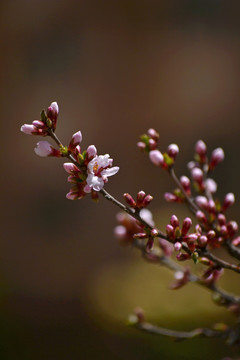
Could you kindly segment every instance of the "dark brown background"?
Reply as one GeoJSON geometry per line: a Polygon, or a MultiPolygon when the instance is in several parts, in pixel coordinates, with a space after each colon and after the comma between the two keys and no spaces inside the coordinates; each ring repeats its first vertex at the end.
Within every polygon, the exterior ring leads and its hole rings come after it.
{"type": "MultiPolygon", "coordinates": [[[[120,170],[119,175],[110,179],[107,189],[119,198],[124,191],[135,193],[142,189],[154,195],[155,199],[151,207],[155,215],[157,224],[163,228],[174,210],[182,218],[187,212],[164,203],[162,193],[172,189],[167,175],[154,168],[135,146],[139,135],[154,126],[159,132],[162,150],[171,142],[179,144],[181,150],[177,167],[178,174],[187,174],[185,164],[190,158],[195,141],[201,138],[208,143],[210,149],[221,145],[225,150],[227,161],[216,170],[220,199],[227,191],[234,191],[238,201],[231,215],[237,220],[239,205],[239,182],[240,52],[239,5],[237,1],[197,0],[168,1],[140,0],[99,1],[47,0],[2,0],[0,7],[1,114],[2,204],[1,280],[0,345],[1,359],[43,359],[47,360],[70,359],[219,359],[229,353],[228,348],[217,340],[196,340],[186,343],[174,343],[170,340],[142,334],[125,326],[125,320],[135,306],[143,306],[152,321],[168,327],[190,329],[195,326],[204,326],[226,319],[226,312],[213,306],[209,295],[190,286],[176,293],[167,289],[172,276],[165,271],[143,263],[138,254],[128,248],[121,248],[112,235],[117,208],[103,200],[97,205],[86,199],[74,202],[64,199],[69,187],[61,160],[37,158],[33,151],[37,139],[20,133],[20,126],[38,118],[40,110],[57,99],[60,109],[57,134],[66,144],[79,128],[83,134],[83,147],[95,143],[100,153],[110,153],[120,170]]],[[[228,277],[224,285],[234,287],[228,277]]],[[[227,320],[230,324],[233,319],[227,315],[227,320]]]]}

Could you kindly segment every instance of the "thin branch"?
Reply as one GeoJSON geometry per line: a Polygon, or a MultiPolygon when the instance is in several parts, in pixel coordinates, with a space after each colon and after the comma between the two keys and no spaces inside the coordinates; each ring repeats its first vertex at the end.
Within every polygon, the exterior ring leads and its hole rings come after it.
{"type": "MultiPolygon", "coordinates": [[[[210,291],[217,293],[223,301],[221,305],[226,306],[228,306],[232,304],[240,304],[240,297],[238,297],[224,291],[216,286],[216,283],[207,283],[193,273],[189,273],[189,281],[191,282],[199,285],[210,291]]],[[[162,265],[168,268],[173,271],[179,271],[184,272],[185,268],[171,259],[171,258],[166,256],[157,254],[158,253],[152,251],[151,254],[153,254],[156,260],[156,261],[150,263],[156,263],[154,264],[162,265]]],[[[133,246],[141,251],[143,258],[147,261],[149,261],[148,255],[149,255],[146,250],[146,247],[143,241],[139,240],[135,240],[133,244],[133,246]]]]}
{"type": "Polygon", "coordinates": [[[227,249],[230,254],[237,259],[240,260],[240,248],[238,248],[232,244],[230,240],[228,239],[224,245],[227,249]]]}
{"type": "Polygon", "coordinates": [[[198,328],[188,332],[186,331],[178,331],[159,327],[150,323],[144,322],[139,322],[134,326],[140,330],[153,334],[166,336],[180,340],[188,339],[198,337],[219,337],[225,339],[227,338],[229,334],[229,330],[221,331],[213,330],[209,328],[198,328]]]}
{"type": "Polygon", "coordinates": [[[173,165],[169,170],[169,173],[172,178],[181,191],[189,205],[191,210],[194,214],[200,209],[191,197],[187,194],[178,178],[175,173],[173,165]]]}
{"type": "Polygon", "coordinates": [[[208,258],[208,259],[213,261],[216,265],[223,268],[232,270],[238,273],[240,273],[240,265],[236,265],[223,260],[217,257],[208,251],[203,251],[199,253],[200,257],[201,255],[208,258]]]}

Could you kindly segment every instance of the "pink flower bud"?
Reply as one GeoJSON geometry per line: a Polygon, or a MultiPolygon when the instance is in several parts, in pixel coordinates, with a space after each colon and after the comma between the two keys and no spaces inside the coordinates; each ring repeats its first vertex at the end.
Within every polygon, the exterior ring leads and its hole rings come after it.
{"type": "Polygon", "coordinates": [[[71,174],[75,172],[80,172],[80,171],[77,167],[77,166],[72,163],[68,162],[70,163],[64,163],[63,166],[66,172],[69,172],[67,173],[71,174]]]}
{"type": "Polygon", "coordinates": [[[203,179],[203,171],[199,168],[195,168],[197,167],[193,168],[191,172],[191,177],[192,175],[193,180],[200,184],[202,183],[203,179]]]}
{"type": "Polygon", "coordinates": [[[157,146],[157,144],[155,140],[151,139],[149,139],[148,143],[150,151],[151,150],[155,150],[157,146]]]}
{"type": "Polygon", "coordinates": [[[214,230],[209,230],[207,234],[207,238],[210,240],[214,239],[216,236],[216,234],[214,230]]]}
{"type": "Polygon", "coordinates": [[[159,135],[157,131],[155,129],[151,128],[147,131],[147,133],[153,140],[158,141],[159,137],[159,135]]]}
{"type": "Polygon", "coordinates": [[[174,229],[179,226],[179,220],[176,215],[172,215],[170,221],[170,222],[174,229]]]}
{"type": "Polygon", "coordinates": [[[205,215],[202,211],[201,212],[200,210],[196,212],[196,216],[199,221],[205,224],[207,224],[207,219],[205,215]]]}
{"type": "Polygon", "coordinates": [[[138,206],[142,206],[143,201],[146,195],[144,191],[139,191],[137,195],[137,204],[138,206]]]}
{"type": "Polygon", "coordinates": [[[173,226],[169,224],[167,224],[166,227],[166,231],[167,235],[170,239],[174,239],[175,237],[175,232],[173,226]]]}
{"type": "Polygon", "coordinates": [[[45,141],[40,141],[39,143],[38,141],[36,148],[34,150],[37,155],[42,157],[46,157],[51,155],[52,151],[52,147],[49,142],[45,141]]]}
{"type": "Polygon", "coordinates": [[[205,143],[201,140],[198,140],[196,144],[195,145],[195,150],[197,154],[201,157],[206,155],[207,147],[205,143]]]}
{"type": "Polygon", "coordinates": [[[216,148],[212,153],[210,161],[209,168],[211,170],[219,163],[223,161],[225,156],[224,153],[223,149],[219,147],[220,148],[216,148]]]}
{"type": "Polygon", "coordinates": [[[59,113],[59,108],[57,102],[52,102],[50,106],[49,106],[47,110],[47,114],[48,118],[50,118],[52,121],[56,121],[59,113]]]}
{"type": "Polygon", "coordinates": [[[185,261],[191,258],[191,256],[189,254],[185,253],[180,253],[176,255],[176,259],[179,261],[185,261]]]}
{"type": "Polygon", "coordinates": [[[226,223],[226,219],[225,215],[220,213],[220,215],[219,213],[217,217],[219,224],[220,225],[225,225],[226,223]]]}
{"type": "Polygon", "coordinates": [[[143,142],[139,142],[138,141],[137,146],[140,150],[145,150],[146,146],[147,145],[143,142]]]}
{"type": "Polygon", "coordinates": [[[42,128],[46,125],[41,121],[37,120],[35,120],[32,122],[32,126],[33,125],[37,128],[42,128]]]}
{"type": "Polygon", "coordinates": [[[192,225],[192,220],[188,217],[184,219],[182,227],[182,231],[181,231],[183,236],[185,236],[189,230],[192,225]]]}
{"type": "Polygon", "coordinates": [[[149,157],[150,159],[153,164],[157,166],[164,166],[165,164],[164,158],[162,154],[159,150],[152,150],[151,152],[150,150],[149,157]]]}
{"type": "Polygon", "coordinates": [[[176,242],[175,244],[174,242],[174,247],[175,251],[180,251],[182,247],[182,244],[180,242],[176,242]]]}
{"type": "Polygon", "coordinates": [[[232,241],[232,245],[236,246],[236,247],[240,245],[240,236],[239,236],[232,241]]]}
{"type": "Polygon", "coordinates": [[[227,229],[230,237],[233,237],[236,233],[238,230],[238,225],[236,221],[231,221],[227,223],[227,229]]]}
{"type": "Polygon", "coordinates": [[[188,162],[187,166],[190,172],[191,170],[192,172],[193,168],[197,167],[197,163],[193,161],[189,161],[191,162],[188,162]]]}
{"type": "Polygon", "coordinates": [[[233,205],[235,201],[235,197],[233,193],[230,193],[226,194],[226,195],[224,199],[223,205],[223,209],[224,211],[232,205],[233,205]]]}
{"type": "Polygon", "coordinates": [[[201,235],[202,233],[202,227],[198,224],[195,226],[195,230],[198,235],[201,235]]]}
{"type": "Polygon", "coordinates": [[[175,159],[179,152],[179,148],[178,145],[174,144],[170,144],[168,147],[167,152],[170,157],[174,159],[175,159]]]}
{"type": "Polygon", "coordinates": [[[124,194],[123,196],[128,205],[134,208],[136,207],[136,203],[133,198],[129,193],[124,193],[124,194]]]}
{"type": "Polygon", "coordinates": [[[216,206],[214,200],[210,199],[208,203],[208,210],[209,212],[214,214],[216,211],[216,206]]]}
{"type": "Polygon", "coordinates": [[[164,194],[165,201],[166,200],[168,202],[176,202],[178,201],[178,197],[175,195],[171,193],[167,192],[164,194]]]}
{"type": "Polygon", "coordinates": [[[207,180],[206,178],[205,184],[206,190],[207,190],[211,193],[215,193],[217,190],[217,185],[215,181],[213,179],[209,178],[207,180]]]}
{"type": "Polygon", "coordinates": [[[200,247],[205,247],[207,245],[208,241],[208,240],[207,236],[203,235],[198,238],[198,243],[200,247]]]}
{"type": "Polygon", "coordinates": [[[77,131],[79,132],[74,133],[72,137],[72,142],[74,146],[76,146],[80,144],[82,140],[82,135],[81,131],[77,131]]]}
{"type": "Polygon", "coordinates": [[[226,225],[222,225],[220,228],[220,231],[222,236],[226,236],[228,233],[227,226],[226,225]]]}
{"type": "Polygon", "coordinates": [[[74,133],[68,147],[68,151],[73,152],[78,145],[79,147],[79,145],[82,140],[82,135],[81,131],[77,131],[79,132],[74,133]]]}
{"type": "Polygon", "coordinates": [[[148,195],[144,198],[143,203],[143,207],[147,207],[153,199],[154,198],[150,195],[148,195]]]}
{"type": "Polygon", "coordinates": [[[29,135],[33,134],[37,132],[37,128],[33,125],[29,124],[25,124],[21,126],[21,131],[26,134],[30,134],[29,135]]]}
{"type": "Polygon", "coordinates": [[[127,230],[123,225],[119,225],[115,227],[114,230],[114,234],[117,239],[121,239],[120,240],[125,238],[127,234],[127,230]]]}
{"type": "Polygon", "coordinates": [[[87,151],[87,156],[89,160],[94,158],[97,154],[97,150],[95,146],[94,145],[90,145],[90,147],[89,145],[87,149],[86,153],[87,151]]]}
{"type": "Polygon", "coordinates": [[[204,196],[197,196],[195,199],[196,204],[202,209],[207,209],[208,207],[208,199],[204,196]]]}
{"type": "Polygon", "coordinates": [[[181,176],[180,178],[180,182],[183,187],[183,188],[187,193],[189,196],[191,192],[190,186],[191,182],[190,184],[190,180],[189,178],[185,176],[181,176]]]}
{"type": "Polygon", "coordinates": [[[191,233],[193,234],[186,235],[186,241],[194,242],[195,241],[199,238],[199,234],[195,233],[191,233]]]}
{"type": "Polygon", "coordinates": [[[76,200],[78,198],[78,194],[71,191],[70,192],[66,194],[66,198],[70,200],[76,200]]]}

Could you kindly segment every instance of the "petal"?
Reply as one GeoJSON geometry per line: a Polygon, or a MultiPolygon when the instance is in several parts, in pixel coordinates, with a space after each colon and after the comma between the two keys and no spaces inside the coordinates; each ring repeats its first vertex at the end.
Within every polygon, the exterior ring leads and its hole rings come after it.
{"type": "Polygon", "coordinates": [[[109,169],[105,169],[101,172],[101,176],[102,175],[107,177],[115,175],[119,170],[119,167],[115,166],[117,167],[107,168],[109,169]]]}

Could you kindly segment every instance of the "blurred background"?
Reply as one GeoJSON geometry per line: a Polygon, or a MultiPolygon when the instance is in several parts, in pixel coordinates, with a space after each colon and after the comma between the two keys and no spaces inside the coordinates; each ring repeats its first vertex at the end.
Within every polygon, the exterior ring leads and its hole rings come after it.
{"type": "MultiPolygon", "coordinates": [[[[221,200],[225,193],[233,190],[237,199],[236,205],[228,214],[236,221],[239,216],[239,171],[240,89],[240,43],[239,2],[218,0],[91,0],[2,0],[0,6],[1,136],[2,150],[1,205],[2,236],[0,258],[0,359],[43,359],[47,360],[64,359],[218,359],[235,354],[219,340],[198,340],[176,343],[169,339],[144,334],[126,326],[126,321],[133,308],[140,306],[145,309],[147,319],[161,326],[187,330],[221,321],[231,324],[234,320],[226,311],[213,305],[209,293],[192,285],[176,292],[168,289],[174,275],[166,270],[143,262],[138,252],[130,248],[122,248],[112,235],[117,208],[102,199],[97,205],[88,198],[73,202],[64,198],[69,188],[61,159],[37,158],[33,151],[37,138],[19,133],[20,126],[39,118],[40,110],[56,100],[60,106],[57,134],[66,145],[74,132],[81,130],[83,134],[83,148],[95,143],[100,154],[110,153],[120,170],[119,174],[111,179],[106,189],[120,199],[125,191],[135,194],[142,189],[155,196],[151,208],[158,226],[164,228],[173,211],[182,219],[187,213],[186,209],[164,203],[163,192],[172,190],[172,184],[167,175],[152,166],[145,155],[136,148],[137,138],[151,126],[160,132],[161,149],[174,142],[181,148],[175,171],[180,175],[187,174],[186,163],[191,160],[194,143],[201,138],[208,144],[210,151],[219,145],[225,149],[226,160],[214,173],[219,186],[217,195],[221,200]]],[[[239,279],[227,273],[221,284],[229,290],[240,291],[239,279]]]]}

